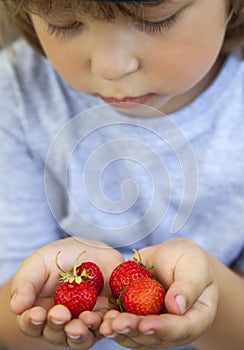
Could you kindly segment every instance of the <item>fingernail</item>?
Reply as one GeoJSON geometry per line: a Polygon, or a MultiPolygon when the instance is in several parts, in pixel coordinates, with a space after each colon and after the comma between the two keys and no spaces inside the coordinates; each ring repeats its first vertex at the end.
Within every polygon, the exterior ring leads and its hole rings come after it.
{"type": "Polygon", "coordinates": [[[14,300],[16,298],[17,294],[16,293],[11,296],[11,300],[14,300]]]}
{"type": "Polygon", "coordinates": [[[121,334],[125,335],[129,333],[130,333],[130,328],[125,328],[125,329],[119,332],[119,334],[121,334]]]}
{"type": "Polygon", "coordinates": [[[74,336],[76,335],[68,335],[69,338],[73,340],[79,340],[80,339],[80,335],[74,336]]]}
{"type": "Polygon", "coordinates": [[[142,334],[147,335],[153,335],[156,333],[152,330],[145,332],[142,334]]]}
{"type": "Polygon", "coordinates": [[[176,302],[180,312],[180,314],[184,314],[185,312],[186,307],[186,303],[185,298],[181,295],[177,295],[175,298],[176,302]]]}
{"type": "Polygon", "coordinates": [[[59,326],[62,325],[64,325],[64,322],[62,321],[57,320],[53,319],[52,318],[52,323],[59,326]]]}
{"type": "Polygon", "coordinates": [[[106,338],[111,338],[112,339],[116,337],[118,335],[115,333],[110,334],[112,335],[106,335],[106,338]]]}
{"type": "Polygon", "coordinates": [[[10,301],[11,305],[14,304],[17,296],[17,294],[13,294],[11,297],[10,301]]]}
{"type": "Polygon", "coordinates": [[[36,326],[40,326],[44,323],[42,321],[32,320],[31,321],[32,325],[36,326]]]}

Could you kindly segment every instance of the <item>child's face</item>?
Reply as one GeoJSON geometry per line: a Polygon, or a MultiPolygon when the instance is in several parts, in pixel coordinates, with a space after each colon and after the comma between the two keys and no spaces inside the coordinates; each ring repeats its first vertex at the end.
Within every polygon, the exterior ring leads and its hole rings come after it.
{"type": "MultiPolygon", "coordinates": [[[[108,102],[117,102],[126,98],[126,102],[144,103],[167,113],[182,107],[187,104],[206,88],[216,73],[219,65],[217,59],[222,46],[226,28],[227,10],[226,0],[177,0],[172,2],[168,1],[155,7],[145,7],[144,13],[145,27],[138,20],[123,16],[120,12],[112,23],[78,15],[65,15],[60,18],[51,14],[41,17],[32,15],[34,26],[45,53],[61,76],[72,86],[76,89],[87,94],[104,98],[108,102]],[[160,21],[163,26],[155,23],[160,21]]],[[[126,108],[122,106],[124,113],[133,115],[133,107],[126,108]]]]}

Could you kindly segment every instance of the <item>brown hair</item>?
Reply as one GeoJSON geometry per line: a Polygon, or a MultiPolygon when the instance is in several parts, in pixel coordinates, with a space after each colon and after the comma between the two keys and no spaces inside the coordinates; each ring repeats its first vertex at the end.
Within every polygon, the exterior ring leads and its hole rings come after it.
{"type": "MultiPolygon", "coordinates": [[[[160,1],[163,2],[163,0],[132,1],[103,1],[81,0],[2,0],[0,3],[0,34],[3,44],[8,44],[10,39],[16,32],[26,38],[26,39],[35,49],[44,54],[41,46],[30,19],[29,13],[33,12],[39,14],[47,13],[54,8],[58,10],[73,11],[78,4],[82,9],[83,12],[91,14],[96,18],[103,19],[110,21],[114,19],[114,9],[115,7],[124,14],[129,16],[133,16],[145,6],[156,6],[160,1]]],[[[232,51],[238,46],[244,47],[244,0],[230,0],[229,17],[229,22],[227,28],[226,35],[222,52],[227,53],[232,51]]]]}

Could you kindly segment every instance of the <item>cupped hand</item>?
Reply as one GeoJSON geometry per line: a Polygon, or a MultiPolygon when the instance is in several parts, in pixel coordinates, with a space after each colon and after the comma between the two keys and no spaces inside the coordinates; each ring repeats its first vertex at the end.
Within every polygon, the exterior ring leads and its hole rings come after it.
{"type": "Polygon", "coordinates": [[[96,342],[102,338],[102,336],[99,332],[99,328],[105,314],[112,306],[109,302],[107,297],[103,296],[99,296],[97,302],[93,311],[85,311],[80,314],[78,318],[72,319],[69,310],[65,307],[61,305],[50,306],[49,310],[44,308],[45,307],[37,306],[33,307],[23,312],[18,318],[19,326],[23,333],[32,337],[41,337],[47,341],[51,345],[64,347],[68,346],[74,349],[90,349],[94,344],[96,342]]]}
{"type": "Polygon", "coordinates": [[[168,312],[158,315],[138,316],[114,310],[109,310],[104,316],[104,320],[100,327],[100,333],[106,337],[111,338],[124,347],[141,349],[164,348],[170,348],[191,343],[202,335],[212,324],[217,310],[218,296],[218,287],[216,281],[214,270],[211,264],[208,253],[191,241],[186,239],[173,239],[159,245],[146,248],[140,251],[144,264],[153,266],[157,278],[164,286],[166,290],[165,305],[168,312]]]}
{"type": "Polygon", "coordinates": [[[113,269],[119,264],[123,262],[123,258],[119,252],[99,242],[91,241],[83,241],[73,238],[69,238],[53,242],[38,250],[27,259],[23,263],[13,278],[11,291],[12,295],[11,304],[12,311],[17,315],[20,329],[26,334],[32,337],[42,337],[51,344],[55,345],[68,346],[73,348],[86,349],[90,348],[101,336],[98,331],[104,315],[108,310],[114,307],[109,301],[110,291],[108,284],[109,277],[113,269]],[[103,273],[105,282],[103,292],[98,298],[97,302],[93,311],[89,312],[83,312],[78,319],[72,319],[69,310],[63,306],[53,304],[53,294],[59,280],[59,271],[56,265],[55,258],[59,251],[61,252],[59,259],[59,265],[65,270],[70,270],[73,266],[75,258],[83,251],[86,251],[81,257],[81,261],[93,261],[99,266],[103,273]]]}

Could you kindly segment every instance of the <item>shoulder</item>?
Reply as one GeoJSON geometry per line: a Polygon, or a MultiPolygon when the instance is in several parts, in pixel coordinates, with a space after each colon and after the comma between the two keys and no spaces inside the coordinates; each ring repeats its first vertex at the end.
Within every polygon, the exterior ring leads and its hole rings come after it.
{"type": "Polygon", "coordinates": [[[218,125],[228,126],[229,127],[235,125],[241,121],[243,121],[244,113],[244,83],[243,85],[244,77],[244,61],[239,50],[228,56],[225,61],[218,75],[213,83],[207,91],[206,96],[213,106],[212,110],[214,118],[214,120],[218,120],[218,125]]]}
{"type": "Polygon", "coordinates": [[[1,51],[0,56],[0,64],[2,68],[0,72],[0,78],[1,88],[5,84],[13,84],[14,82],[23,81],[33,76],[40,71],[43,67],[43,63],[44,59],[33,50],[30,47],[24,40],[20,39],[13,43],[10,47],[1,51]]]}
{"type": "Polygon", "coordinates": [[[1,117],[0,124],[0,128],[6,132],[17,133],[20,138],[23,122],[24,124],[24,116],[30,115],[32,114],[35,97],[34,90],[38,93],[36,88],[38,79],[39,81],[38,75],[42,75],[43,70],[43,58],[32,50],[24,40],[17,40],[9,47],[7,49],[3,49],[0,53],[0,113],[1,117]],[[32,93],[32,101],[30,97],[32,93]]]}
{"type": "Polygon", "coordinates": [[[59,130],[73,117],[97,104],[97,99],[91,98],[75,90],[70,86],[60,77],[51,64],[48,59],[36,52],[22,39],[16,41],[13,45],[10,50],[5,50],[0,53],[0,68],[0,129],[7,135],[11,134],[27,147],[32,154],[37,154],[41,159],[45,159],[48,147],[59,130]]]}
{"type": "Polygon", "coordinates": [[[0,54],[0,65],[2,69],[0,71],[0,108],[8,107],[6,112],[8,112],[15,107],[19,115],[23,110],[23,106],[30,101],[28,101],[30,95],[32,95],[32,105],[35,99],[34,91],[36,92],[36,96],[38,96],[38,89],[43,88],[43,83],[48,75],[48,66],[45,61],[45,58],[37,53],[23,40],[19,39],[6,49],[2,50],[0,54]]]}
{"type": "Polygon", "coordinates": [[[240,51],[236,51],[227,58],[223,70],[223,82],[225,81],[229,84],[225,86],[225,89],[231,93],[239,88],[239,92],[243,94],[244,86],[243,82],[244,80],[244,58],[240,51]],[[237,89],[234,88],[236,87],[237,89]]]}
{"type": "Polygon", "coordinates": [[[223,99],[222,103],[224,107],[223,110],[223,114],[227,116],[229,119],[228,123],[232,123],[235,124],[235,122],[239,123],[239,127],[242,127],[243,123],[244,113],[244,59],[240,52],[238,51],[228,57],[224,70],[222,82],[222,91],[225,91],[222,95],[223,99]]]}
{"type": "Polygon", "coordinates": [[[0,71],[0,88],[2,89],[4,86],[12,84],[12,88],[19,89],[22,93],[22,95],[31,95],[32,97],[40,95],[40,97],[47,95],[54,95],[58,93],[65,93],[67,92],[71,95],[78,95],[82,99],[89,99],[89,98],[76,91],[63,80],[58,74],[48,59],[34,50],[24,39],[17,39],[9,49],[3,50],[0,53],[0,65],[2,69],[0,71]]]}
{"type": "Polygon", "coordinates": [[[0,56],[0,64],[3,68],[0,73],[0,85],[1,93],[6,98],[6,94],[7,92],[5,88],[8,87],[8,90],[16,100],[19,99],[18,103],[29,103],[28,99],[31,99],[32,104],[43,94],[47,93],[51,84],[57,83],[57,77],[55,72],[46,58],[38,53],[28,45],[28,43],[22,39],[15,41],[10,48],[3,50],[0,56]]]}

